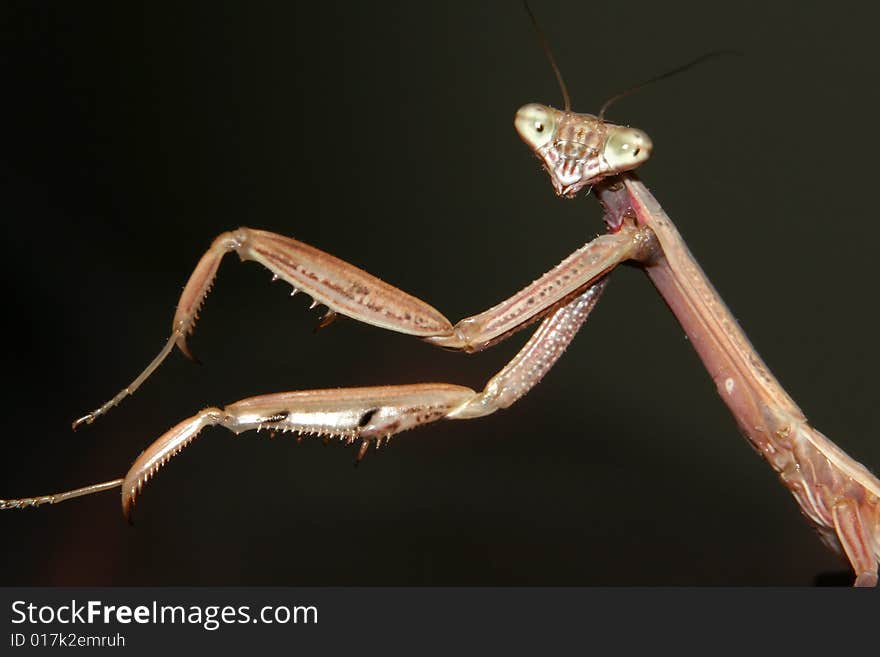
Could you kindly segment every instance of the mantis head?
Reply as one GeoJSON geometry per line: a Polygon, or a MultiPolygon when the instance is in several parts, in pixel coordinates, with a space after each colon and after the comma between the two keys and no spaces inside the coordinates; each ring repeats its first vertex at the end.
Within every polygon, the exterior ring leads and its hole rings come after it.
{"type": "Polygon", "coordinates": [[[582,187],[594,184],[603,178],[637,168],[650,157],[652,142],[646,133],[637,129],[611,124],[596,116],[563,111],[539,104],[527,104],[517,111],[514,123],[518,134],[542,162],[551,179],[557,195],[572,198],[582,187]]]}

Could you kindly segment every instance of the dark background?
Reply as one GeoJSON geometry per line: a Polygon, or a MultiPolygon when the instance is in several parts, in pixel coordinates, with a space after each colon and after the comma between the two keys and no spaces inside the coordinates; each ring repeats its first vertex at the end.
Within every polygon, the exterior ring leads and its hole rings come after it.
{"type": "MultiPolygon", "coordinates": [[[[197,368],[176,353],[139,393],[98,423],[73,435],[69,422],[124,386],[164,343],[180,288],[215,234],[242,224],[287,233],[338,255],[430,302],[454,321],[497,303],[603,229],[595,200],[557,201],[546,176],[513,132],[512,114],[524,102],[560,103],[555,80],[519,3],[313,3],[268,9],[235,3],[177,6],[4,2],[0,200],[4,240],[6,386],[0,496],[43,494],[122,476],[140,450],[174,423],[203,407],[270,391],[439,380],[479,387],[519,349],[525,334],[476,357],[439,351],[416,340],[347,321],[313,336],[317,316],[255,264],[225,263],[191,345],[204,364],[197,368]]],[[[140,500],[133,529],[122,522],[116,493],[0,517],[5,556],[0,562],[0,585],[19,585],[782,584],[849,581],[845,565],[821,545],[772,471],[747,446],[670,313],[639,270],[622,269],[569,353],[534,391],[512,409],[478,421],[439,424],[401,436],[354,470],[352,449],[209,430],[159,474],[140,500]]],[[[535,3],[534,7],[558,57],[577,109],[594,112],[606,97],[711,50],[739,47],[747,56],[718,60],[619,102],[608,119],[639,126],[655,139],[655,155],[642,174],[762,354],[816,426],[876,472],[880,463],[876,289],[878,108],[874,18],[837,4],[805,9],[801,3],[535,3]]]]}

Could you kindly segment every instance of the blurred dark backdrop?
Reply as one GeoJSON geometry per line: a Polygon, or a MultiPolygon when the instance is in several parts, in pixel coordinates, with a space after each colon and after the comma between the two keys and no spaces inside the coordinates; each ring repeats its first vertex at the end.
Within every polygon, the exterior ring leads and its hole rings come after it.
{"type": "MultiPolygon", "coordinates": [[[[316,315],[256,265],[226,261],[191,345],[204,364],[197,368],[176,353],[136,396],[98,423],[72,435],[69,421],[114,394],[153,356],[166,338],[179,290],[214,234],[241,224],[276,230],[324,248],[425,299],[454,321],[500,301],[602,230],[599,208],[591,197],[563,203],[513,131],[512,115],[523,102],[560,103],[555,80],[519,3],[298,3],[270,9],[237,3],[175,5],[4,2],[2,25],[3,109],[0,190],[4,246],[6,388],[0,495],[8,497],[52,492],[123,475],[139,451],[171,425],[202,407],[274,390],[439,380],[479,387],[517,351],[525,335],[477,356],[445,353],[408,338],[347,321],[313,336],[316,315]]],[[[640,272],[620,270],[580,338],[542,384],[514,408],[479,421],[440,424],[402,436],[354,470],[352,449],[210,430],[161,472],[140,500],[133,529],[123,522],[115,493],[0,518],[6,554],[0,562],[0,584],[284,585],[477,584],[809,584],[847,567],[821,545],[772,471],[746,445],[671,315],[640,272]]],[[[534,6],[559,60],[577,109],[593,111],[611,94],[717,48],[740,48],[747,56],[719,60],[621,101],[608,118],[647,129],[657,149],[642,173],[765,358],[815,424],[870,468],[880,469],[876,288],[878,107],[872,16],[793,3],[535,2],[534,6]]]]}

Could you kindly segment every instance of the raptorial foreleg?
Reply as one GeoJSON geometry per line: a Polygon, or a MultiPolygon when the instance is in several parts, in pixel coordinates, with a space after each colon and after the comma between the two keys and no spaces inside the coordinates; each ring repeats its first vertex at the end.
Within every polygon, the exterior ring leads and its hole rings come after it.
{"type": "Polygon", "coordinates": [[[209,407],[174,426],[153,443],[138,457],[124,478],[65,493],[34,498],[0,500],[0,509],[20,508],[58,502],[85,494],[122,487],[122,504],[125,515],[130,517],[134,501],[144,486],[166,462],[190,443],[206,427],[219,425],[237,433],[254,429],[338,439],[349,445],[360,441],[358,459],[362,458],[372,443],[378,446],[400,432],[442,419],[467,419],[480,417],[510,406],[541,380],[562,354],[593,309],[606,285],[604,278],[546,318],[523,348],[479,393],[467,387],[441,383],[331,389],[277,393],[248,398],[221,408],[209,407]]]}
{"type": "Polygon", "coordinates": [[[194,329],[199,310],[213,283],[220,263],[226,252],[235,251],[242,260],[254,260],[268,268],[276,279],[284,280],[293,286],[292,294],[301,291],[313,298],[313,306],[321,304],[329,308],[320,325],[329,324],[339,314],[375,326],[418,337],[441,347],[469,352],[478,351],[498,342],[567,303],[621,262],[636,257],[649,241],[647,232],[627,223],[616,232],[598,237],[576,251],[547,273],[508,299],[482,313],[462,320],[454,326],[438,311],[423,301],[340,259],[294,239],[261,230],[242,228],[218,236],[196,266],[179,300],[170,336],[160,352],[137,378],[106,403],[75,421],[72,428],[91,423],[136,390],[176,347],[191,358],[185,339],[194,329]]]}
{"type": "Polygon", "coordinates": [[[122,504],[125,515],[130,516],[132,504],[146,483],[158,469],[187,445],[207,426],[220,425],[236,433],[252,430],[264,430],[339,439],[348,445],[360,441],[358,459],[362,458],[371,444],[379,445],[398,433],[442,419],[466,419],[484,416],[512,404],[538,383],[562,354],[594,307],[605,286],[604,280],[546,319],[528,342],[507,365],[493,377],[481,393],[462,386],[439,383],[300,391],[270,394],[241,400],[222,409],[211,407],[178,424],[152,444],[132,465],[122,485],[122,504]]]}

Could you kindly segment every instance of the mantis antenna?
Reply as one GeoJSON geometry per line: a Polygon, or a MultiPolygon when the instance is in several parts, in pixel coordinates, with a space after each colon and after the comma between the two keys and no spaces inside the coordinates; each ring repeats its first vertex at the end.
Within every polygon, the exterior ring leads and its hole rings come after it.
{"type": "Polygon", "coordinates": [[[611,105],[619,100],[632,94],[653,83],[666,79],[684,72],[708,60],[727,55],[733,55],[742,56],[744,53],[738,50],[728,50],[719,50],[710,52],[699,57],[686,64],[644,81],[629,89],[619,93],[606,100],[599,112],[597,117],[600,121],[604,121],[604,115],[611,105]]]}
{"type": "MultiPolygon", "coordinates": [[[[685,64],[642,82],[630,88],[611,97],[602,105],[597,117],[600,122],[604,120],[605,113],[614,103],[654,83],[682,73],[706,61],[728,55],[743,56],[743,51],[731,49],[723,49],[707,53],[685,64]]],[[[532,23],[542,47],[547,57],[556,77],[562,93],[565,112],[571,112],[570,98],[568,90],[547,39],[527,1],[523,0],[524,7],[532,23]]]]}
{"type": "Polygon", "coordinates": [[[543,49],[548,59],[555,74],[563,96],[564,104],[564,111],[568,112],[571,110],[569,93],[551,50],[548,42],[538,22],[527,1],[528,0],[524,0],[523,4],[533,25],[543,49]]]}

